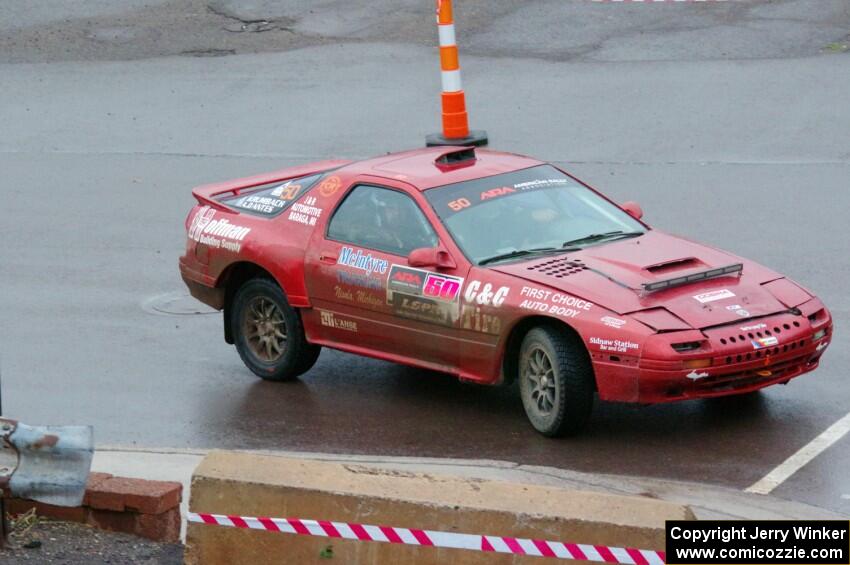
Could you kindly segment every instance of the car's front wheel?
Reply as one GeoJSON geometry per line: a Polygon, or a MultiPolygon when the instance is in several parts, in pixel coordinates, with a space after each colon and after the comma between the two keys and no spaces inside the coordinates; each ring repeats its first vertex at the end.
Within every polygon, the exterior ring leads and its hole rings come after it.
{"type": "Polygon", "coordinates": [[[528,419],[537,431],[546,436],[553,437],[579,432],[587,423],[592,410],[594,397],[593,374],[589,359],[578,337],[552,327],[542,326],[530,330],[521,344],[519,355],[519,382],[521,397],[528,419]]]}
{"type": "Polygon", "coordinates": [[[230,323],[237,351],[245,364],[252,372],[264,379],[278,381],[291,380],[310,369],[318,358],[321,347],[307,343],[298,313],[289,304],[283,291],[274,281],[264,278],[256,278],[241,286],[234,297],[230,323]]]}

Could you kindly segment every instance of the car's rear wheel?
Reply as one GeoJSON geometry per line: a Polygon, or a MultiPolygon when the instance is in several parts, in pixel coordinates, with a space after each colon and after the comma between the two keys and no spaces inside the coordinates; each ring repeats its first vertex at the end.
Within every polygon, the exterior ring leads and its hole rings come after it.
{"type": "Polygon", "coordinates": [[[528,419],[536,430],[545,436],[554,437],[577,433],[588,423],[593,406],[594,392],[592,367],[583,346],[577,337],[555,327],[536,327],[527,333],[521,345],[518,364],[520,393],[528,419]]]}
{"type": "Polygon", "coordinates": [[[299,315],[289,304],[283,291],[274,281],[264,278],[257,278],[247,282],[239,288],[234,297],[230,322],[236,348],[245,365],[257,375],[266,380],[282,381],[291,380],[310,369],[318,358],[321,347],[307,343],[299,315]]]}

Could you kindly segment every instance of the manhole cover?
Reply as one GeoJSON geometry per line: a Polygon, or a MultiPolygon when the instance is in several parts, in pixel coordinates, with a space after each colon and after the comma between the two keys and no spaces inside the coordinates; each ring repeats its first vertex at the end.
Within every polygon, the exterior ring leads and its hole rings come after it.
{"type": "Polygon", "coordinates": [[[142,303],[142,307],[146,312],[154,314],[175,315],[193,315],[214,314],[218,313],[218,311],[200,302],[185,292],[180,291],[166,293],[154,296],[147,299],[142,303]]]}

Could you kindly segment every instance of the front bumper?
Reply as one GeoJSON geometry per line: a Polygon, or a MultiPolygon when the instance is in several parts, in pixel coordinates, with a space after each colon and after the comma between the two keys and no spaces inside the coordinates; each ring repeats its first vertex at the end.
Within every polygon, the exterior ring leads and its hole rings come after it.
{"type": "Polygon", "coordinates": [[[707,352],[667,356],[663,359],[641,358],[638,368],[638,402],[648,404],[746,393],[779,383],[786,383],[792,379],[817,368],[823,353],[832,339],[833,325],[828,311],[821,305],[799,315],[787,313],[722,326],[701,331],[707,340],[704,346],[707,352]],[[711,360],[710,366],[695,369],[684,365],[686,360],[711,360]]]}

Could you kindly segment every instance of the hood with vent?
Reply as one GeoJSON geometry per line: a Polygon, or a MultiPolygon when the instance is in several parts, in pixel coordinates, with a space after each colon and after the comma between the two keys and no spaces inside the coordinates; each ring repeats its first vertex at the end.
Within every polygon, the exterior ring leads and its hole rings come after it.
{"type": "Polygon", "coordinates": [[[639,313],[635,317],[658,330],[666,329],[703,328],[770,314],[786,310],[790,307],[780,301],[763,285],[783,277],[769,269],[735,255],[653,230],[640,237],[598,245],[563,255],[494,266],[494,270],[521,278],[529,282],[586,299],[620,314],[639,313]],[[706,273],[716,272],[720,267],[742,264],[741,272],[680,284],[683,277],[698,279],[706,273]],[[644,285],[677,279],[678,286],[652,291],[646,291],[644,285]]]}

